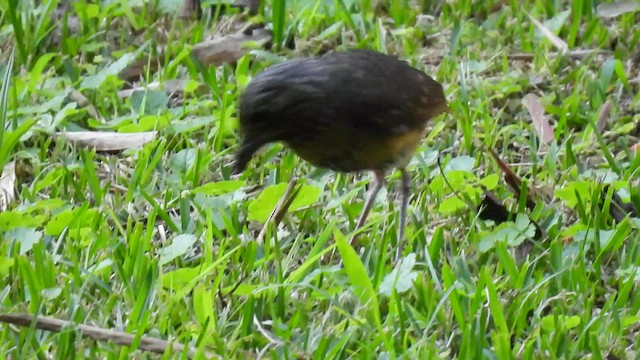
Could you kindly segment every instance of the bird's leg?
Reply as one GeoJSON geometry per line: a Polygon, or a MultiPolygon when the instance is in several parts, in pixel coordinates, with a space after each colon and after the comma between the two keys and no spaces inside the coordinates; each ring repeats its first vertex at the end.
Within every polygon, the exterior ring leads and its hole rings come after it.
{"type": "Polygon", "coordinates": [[[403,169],[400,169],[402,178],[401,181],[401,200],[400,217],[400,221],[398,229],[398,234],[396,255],[395,260],[398,261],[402,255],[404,244],[404,233],[406,225],[408,203],[410,191],[410,184],[411,180],[410,176],[404,167],[403,169]]]}
{"type": "MultiPolygon", "coordinates": [[[[364,207],[357,223],[356,230],[360,228],[364,225],[378,193],[384,184],[385,182],[385,175],[384,171],[378,170],[373,170],[374,178],[374,183],[364,207]]],[[[351,244],[353,245],[357,237],[358,236],[354,235],[351,240],[351,244]]]]}

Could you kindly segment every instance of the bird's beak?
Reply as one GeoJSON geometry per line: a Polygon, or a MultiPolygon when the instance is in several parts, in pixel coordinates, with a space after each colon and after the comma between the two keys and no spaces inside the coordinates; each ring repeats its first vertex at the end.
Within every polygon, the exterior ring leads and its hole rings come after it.
{"type": "Polygon", "coordinates": [[[447,103],[443,103],[445,104],[441,104],[438,108],[437,116],[447,113],[447,114],[451,114],[453,111],[447,103]]]}

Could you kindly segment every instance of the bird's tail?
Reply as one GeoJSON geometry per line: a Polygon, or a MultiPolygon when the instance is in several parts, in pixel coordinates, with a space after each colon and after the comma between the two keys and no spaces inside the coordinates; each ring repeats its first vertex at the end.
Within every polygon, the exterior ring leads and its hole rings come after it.
{"type": "Polygon", "coordinates": [[[233,174],[238,174],[244,171],[248,163],[251,159],[253,155],[258,149],[261,146],[253,142],[243,142],[236,153],[234,161],[232,165],[231,170],[233,174]]]}

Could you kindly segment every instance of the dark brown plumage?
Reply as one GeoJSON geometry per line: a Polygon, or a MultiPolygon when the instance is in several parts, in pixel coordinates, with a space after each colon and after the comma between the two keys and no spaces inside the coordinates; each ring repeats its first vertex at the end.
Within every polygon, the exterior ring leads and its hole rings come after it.
{"type": "Polygon", "coordinates": [[[240,97],[239,118],[242,142],[236,154],[233,173],[242,172],[255,152],[265,144],[278,141],[284,142],[300,157],[316,166],[343,172],[374,171],[375,182],[356,227],[361,227],[365,222],[376,195],[383,185],[385,172],[395,167],[402,171],[402,204],[400,214],[399,243],[404,235],[410,178],[405,168],[424,135],[426,123],[432,118],[449,110],[442,86],[430,77],[397,58],[368,50],[352,50],[332,53],[316,58],[291,60],[268,68],[253,79],[240,97]]]}

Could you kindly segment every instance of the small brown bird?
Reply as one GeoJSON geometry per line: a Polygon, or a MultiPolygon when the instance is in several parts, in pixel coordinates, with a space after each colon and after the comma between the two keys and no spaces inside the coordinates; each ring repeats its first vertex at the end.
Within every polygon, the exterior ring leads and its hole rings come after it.
{"type": "Polygon", "coordinates": [[[405,168],[425,134],[425,127],[429,120],[449,110],[442,86],[429,76],[397,58],[369,50],[352,50],[332,53],[317,58],[295,59],[268,68],[251,81],[239,100],[239,119],[242,142],[236,154],[232,173],[242,172],[253,155],[263,145],[277,141],[284,142],[300,157],[316,166],[342,172],[374,171],[374,184],[357,224],[357,228],[363,226],[372,207],[375,197],[384,184],[385,173],[392,168],[398,168],[402,174],[400,220],[397,256],[401,255],[409,193],[410,177],[405,168]]]}

